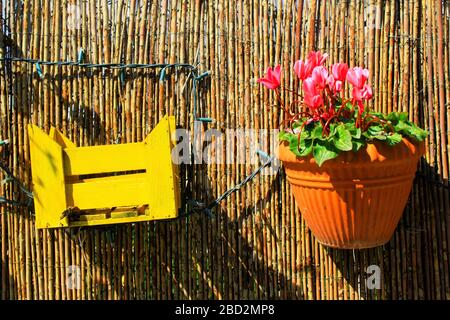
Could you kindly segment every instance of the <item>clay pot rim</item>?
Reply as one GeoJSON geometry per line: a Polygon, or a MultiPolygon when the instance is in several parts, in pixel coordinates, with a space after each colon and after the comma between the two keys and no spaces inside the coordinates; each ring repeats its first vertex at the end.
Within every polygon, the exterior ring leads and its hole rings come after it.
{"type": "MultiPolygon", "coordinates": [[[[396,162],[401,163],[407,161],[415,160],[425,154],[425,146],[424,142],[412,142],[405,137],[398,145],[390,146],[381,141],[377,141],[368,143],[357,152],[349,151],[345,152],[341,152],[337,158],[326,161],[319,169],[341,167],[351,165],[352,167],[359,166],[367,166],[375,163],[378,165],[391,165],[396,162]],[[393,157],[389,155],[387,156],[383,155],[383,151],[388,149],[387,148],[398,148],[398,155],[393,157]]],[[[307,157],[298,157],[289,149],[288,142],[284,141],[280,143],[278,151],[278,159],[285,163],[293,163],[299,165],[318,167],[312,155],[308,155],[307,157]]]]}

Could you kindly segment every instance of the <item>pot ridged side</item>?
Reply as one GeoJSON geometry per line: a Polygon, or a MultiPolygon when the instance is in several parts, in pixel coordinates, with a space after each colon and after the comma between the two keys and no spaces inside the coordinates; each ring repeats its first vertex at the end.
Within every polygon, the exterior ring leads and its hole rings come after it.
{"type": "Polygon", "coordinates": [[[407,202],[416,170],[418,161],[423,152],[424,144],[416,145],[404,139],[401,143],[393,147],[380,143],[369,144],[357,153],[349,152],[342,153],[338,158],[326,162],[319,168],[312,157],[302,158],[297,158],[285,144],[280,145],[279,157],[283,164],[295,198],[301,213],[317,240],[323,244],[331,247],[349,249],[359,249],[375,247],[384,244],[390,240],[400,219],[407,202]]]}

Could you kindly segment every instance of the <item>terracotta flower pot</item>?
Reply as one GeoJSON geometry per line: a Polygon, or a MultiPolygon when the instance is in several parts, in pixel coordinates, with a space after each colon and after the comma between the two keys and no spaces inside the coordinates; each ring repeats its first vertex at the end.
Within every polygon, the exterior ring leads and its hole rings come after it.
{"type": "Polygon", "coordinates": [[[424,151],[424,144],[414,144],[405,139],[394,147],[379,142],[369,144],[356,153],[350,152],[343,152],[338,158],[325,162],[320,168],[312,157],[299,158],[294,155],[285,144],[280,145],[279,156],[284,165],[286,173],[301,213],[318,241],[327,246],[346,249],[359,249],[375,247],[387,243],[392,236],[404,210],[410,193],[418,162],[424,151]]]}

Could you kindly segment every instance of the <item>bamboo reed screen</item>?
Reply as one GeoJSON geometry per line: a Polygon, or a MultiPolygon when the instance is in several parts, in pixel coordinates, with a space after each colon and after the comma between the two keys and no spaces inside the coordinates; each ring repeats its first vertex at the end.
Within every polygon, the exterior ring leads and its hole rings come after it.
{"type": "MultiPolygon", "coordinates": [[[[431,132],[407,208],[392,240],[385,246],[369,250],[345,251],[327,249],[316,242],[297,209],[284,174],[260,176],[220,205],[213,220],[203,214],[173,221],[84,229],[35,231],[31,212],[25,209],[1,205],[1,299],[8,299],[292,299],[450,299],[450,208],[448,143],[450,130],[450,67],[450,5],[449,1],[413,0],[328,1],[258,0],[227,1],[223,0],[132,0],[92,1],[70,0],[0,0],[0,57],[24,57],[50,61],[77,61],[79,48],[85,48],[85,62],[160,63],[183,62],[197,64],[201,71],[212,70],[212,77],[200,86],[200,112],[217,120],[210,127],[221,130],[237,128],[272,129],[279,124],[277,109],[268,108],[275,98],[255,82],[269,65],[281,64],[285,71],[282,81],[295,88],[298,84],[291,69],[295,59],[302,58],[313,48],[328,52],[331,60],[369,67],[375,93],[372,108],[385,112],[394,110],[409,111],[411,119],[431,132]],[[365,284],[369,265],[379,265],[382,274],[380,290],[369,290],[365,284]],[[67,284],[68,269],[78,267],[81,273],[79,290],[67,284]]],[[[10,139],[9,167],[30,187],[30,159],[26,125],[32,122],[47,130],[54,124],[80,146],[140,141],[164,114],[174,114],[182,126],[189,128],[192,103],[191,83],[184,72],[171,72],[164,83],[159,81],[157,70],[129,68],[121,81],[117,70],[80,68],[75,66],[42,66],[43,78],[39,77],[35,65],[22,62],[1,61],[0,78],[1,120],[1,139],[10,139]]],[[[236,184],[254,169],[255,165],[193,165],[194,173],[189,182],[193,187],[192,198],[210,200],[236,184]]],[[[18,187],[5,182],[0,188],[9,199],[17,199],[18,187]]]]}

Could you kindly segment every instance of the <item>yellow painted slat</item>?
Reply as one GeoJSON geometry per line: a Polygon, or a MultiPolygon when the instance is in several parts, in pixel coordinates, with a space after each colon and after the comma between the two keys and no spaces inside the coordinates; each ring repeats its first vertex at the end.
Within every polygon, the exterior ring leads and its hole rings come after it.
{"type": "Polygon", "coordinates": [[[69,207],[77,207],[81,210],[100,208],[106,208],[126,206],[133,206],[144,205],[149,203],[148,191],[150,187],[149,181],[144,177],[138,174],[129,176],[99,178],[94,181],[88,181],[71,184],[66,184],[66,191],[67,203],[69,207]]]}
{"type": "Polygon", "coordinates": [[[49,136],[62,147],[65,148],[75,148],[76,146],[73,142],[62,134],[59,130],[52,126],[50,129],[50,131],[49,136]]]}
{"type": "Polygon", "coordinates": [[[175,127],[175,117],[165,117],[150,133],[146,138],[144,142],[147,146],[145,159],[147,159],[147,169],[148,179],[155,182],[151,183],[148,192],[150,199],[150,214],[155,219],[163,219],[172,218],[177,216],[180,203],[179,177],[177,167],[173,164],[172,159],[171,152],[173,145],[171,134],[175,127]]]}
{"type": "Polygon", "coordinates": [[[67,218],[60,219],[62,214],[66,208],[66,202],[62,153],[62,147],[38,127],[34,125],[28,125],[28,131],[30,144],[33,190],[36,218],[36,228],[43,228],[68,226],[67,218]]]}
{"type": "Polygon", "coordinates": [[[70,148],[64,150],[64,171],[66,175],[82,175],[126,171],[145,169],[145,151],[143,143],[131,143],[127,144],[109,145],[88,147],[70,148]]]}
{"type": "Polygon", "coordinates": [[[174,116],[170,116],[168,119],[169,126],[170,152],[170,168],[172,172],[173,189],[174,193],[175,202],[176,216],[178,215],[178,211],[181,205],[181,200],[180,179],[179,166],[173,163],[172,155],[172,151],[175,146],[177,142],[176,136],[175,131],[176,133],[176,122],[174,116]]]}

